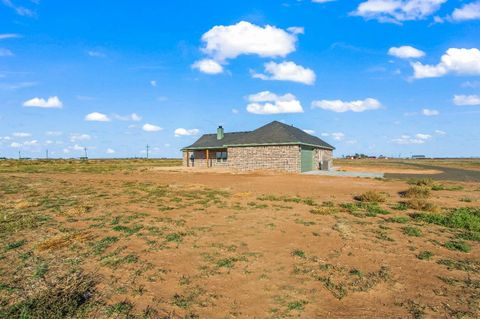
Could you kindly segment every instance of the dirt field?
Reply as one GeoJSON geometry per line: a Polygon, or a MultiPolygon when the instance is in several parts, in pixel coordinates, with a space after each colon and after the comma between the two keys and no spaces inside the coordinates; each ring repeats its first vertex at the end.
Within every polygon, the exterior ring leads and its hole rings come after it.
{"type": "MultiPolygon", "coordinates": [[[[174,168],[157,168],[178,165],[178,161],[102,161],[0,162],[0,318],[480,318],[480,185],[476,182],[389,179],[385,180],[263,173],[239,174],[186,171],[174,168]]],[[[349,162],[350,167],[375,167],[373,163],[349,162]]],[[[452,168],[476,170],[459,162],[446,165],[452,168]]]]}

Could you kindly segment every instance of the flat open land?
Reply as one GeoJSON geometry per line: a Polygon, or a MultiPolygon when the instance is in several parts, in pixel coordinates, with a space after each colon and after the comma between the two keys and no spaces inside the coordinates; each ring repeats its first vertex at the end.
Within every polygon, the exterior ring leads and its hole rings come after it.
{"type": "Polygon", "coordinates": [[[380,161],[338,161],[336,165],[358,170],[386,168],[393,170],[386,180],[268,173],[232,174],[223,172],[187,171],[175,168],[179,161],[161,160],[59,161],[0,161],[0,318],[480,318],[480,185],[473,177],[461,178],[457,170],[471,172],[480,171],[478,161],[415,162],[411,163],[380,161]],[[424,177],[444,174],[449,168],[458,173],[431,180],[424,177]]]}

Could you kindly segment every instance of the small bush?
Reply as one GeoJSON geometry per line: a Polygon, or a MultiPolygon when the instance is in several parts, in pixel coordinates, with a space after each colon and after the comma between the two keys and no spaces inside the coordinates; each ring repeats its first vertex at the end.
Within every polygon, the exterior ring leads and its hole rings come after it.
{"type": "Polygon", "coordinates": [[[376,203],[378,203],[385,202],[386,198],[385,195],[376,191],[368,191],[358,196],[355,196],[355,200],[357,200],[361,202],[376,203]]]}
{"type": "Polygon", "coordinates": [[[9,243],[5,246],[5,249],[8,250],[12,250],[18,248],[22,246],[26,243],[26,240],[20,240],[20,241],[9,243]]]}
{"type": "Polygon", "coordinates": [[[460,238],[465,240],[476,241],[480,241],[480,232],[471,231],[467,231],[465,232],[460,233],[455,237],[460,238]]]}
{"type": "Polygon", "coordinates": [[[385,221],[389,222],[405,224],[406,223],[411,220],[410,219],[410,218],[406,216],[397,216],[389,218],[385,221]]]}
{"type": "Polygon", "coordinates": [[[449,241],[444,244],[444,245],[447,249],[460,251],[465,252],[469,252],[471,249],[470,245],[463,241],[449,241]]]}
{"type": "Polygon", "coordinates": [[[300,301],[296,301],[288,303],[287,308],[290,310],[304,310],[304,305],[308,304],[306,303],[308,302],[302,300],[300,301]]]}
{"type": "Polygon", "coordinates": [[[417,210],[430,212],[434,212],[438,211],[438,207],[434,204],[424,199],[418,198],[413,198],[404,203],[411,209],[417,210]]]}
{"type": "Polygon", "coordinates": [[[292,256],[294,256],[302,258],[306,258],[306,255],[304,251],[302,250],[296,249],[292,252],[292,256]]]}
{"type": "Polygon", "coordinates": [[[409,209],[408,205],[404,202],[401,202],[392,207],[394,210],[405,211],[409,209]]]}
{"type": "Polygon", "coordinates": [[[405,191],[401,192],[400,193],[401,196],[407,198],[428,198],[430,195],[430,189],[424,186],[413,186],[411,187],[405,191]]]}
{"type": "Polygon", "coordinates": [[[408,184],[412,185],[421,186],[425,186],[430,187],[434,185],[434,181],[432,179],[428,178],[423,178],[425,179],[412,179],[407,182],[408,184]]]}
{"type": "Polygon", "coordinates": [[[403,233],[406,235],[411,236],[418,237],[422,236],[422,233],[420,229],[411,226],[407,226],[403,228],[403,233]]]}
{"type": "Polygon", "coordinates": [[[417,256],[418,259],[423,260],[427,260],[431,259],[431,256],[432,258],[434,254],[432,252],[428,251],[424,251],[420,252],[417,256]]]}

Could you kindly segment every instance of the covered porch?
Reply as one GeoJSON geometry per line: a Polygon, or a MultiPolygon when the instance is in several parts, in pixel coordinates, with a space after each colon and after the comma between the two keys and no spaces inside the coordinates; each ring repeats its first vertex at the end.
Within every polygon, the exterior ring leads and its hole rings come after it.
{"type": "Polygon", "coordinates": [[[228,148],[208,148],[206,149],[187,149],[183,151],[183,156],[184,166],[189,167],[201,167],[205,168],[214,167],[226,167],[228,164],[228,148]]]}

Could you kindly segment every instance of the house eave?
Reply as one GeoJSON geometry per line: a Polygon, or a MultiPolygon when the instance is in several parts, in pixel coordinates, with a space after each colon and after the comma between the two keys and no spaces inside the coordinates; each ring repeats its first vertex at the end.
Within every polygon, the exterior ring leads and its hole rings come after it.
{"type": "Polygon", "coordinates": [[[335,148],[333,147],[323,146],[312,144],[297,142],[289,142],[287,143],[263,143],[241,144],[226,144],[221,146],[209,147],[186,147],[181,149],[181,151],[197,150],[218,149],[232,147],[247,147],[268,146],[285,146],[300,145],[313,147],[323,149],[331,150],[335,150],[335,148]]]}

